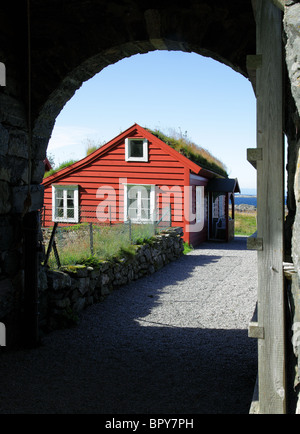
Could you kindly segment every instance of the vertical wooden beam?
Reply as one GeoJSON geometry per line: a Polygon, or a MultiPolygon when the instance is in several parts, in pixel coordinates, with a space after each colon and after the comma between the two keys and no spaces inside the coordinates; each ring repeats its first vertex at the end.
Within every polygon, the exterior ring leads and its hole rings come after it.
{"type": "Polygon", "coordinates": [[[284,414],[286,410],[285,355],[284,285],[283,264],[284,182],[284,149],[283,126],[283,77],[282,22],[282,12],[269,0],[256,0],[257,44],[257,55],[261,55],[262,62],[257,71],[256,80],[257,102],[257,147],[261,149],[262,160],[257,160],[257,237],[263,239],[263,248],[258,253],[258,327],[264,330],[264,338],[258,340],[259,398],[259,413],[264,414],[284,414]]]}

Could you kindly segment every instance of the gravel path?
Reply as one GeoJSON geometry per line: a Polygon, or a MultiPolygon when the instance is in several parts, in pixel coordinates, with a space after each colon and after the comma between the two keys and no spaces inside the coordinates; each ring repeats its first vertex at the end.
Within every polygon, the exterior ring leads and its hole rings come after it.
{"type": "Polygon", "coordinates": [[[102,303],[92,306],[84,311],[77,327],[52,333],[43,339],[43,345],[37,349],[0,354],[1,367],[0,380],[0,413],[90,413],[113,414],[161,414],[248,413],[254,388],[257,369],[256,341],[248,338],[247,327],[254,310],[256,299],[256,252],[246,251],[246,238],[239,237],[229,244],[205,244],[151,276],[132,283],[114,292],[102,303]]]}

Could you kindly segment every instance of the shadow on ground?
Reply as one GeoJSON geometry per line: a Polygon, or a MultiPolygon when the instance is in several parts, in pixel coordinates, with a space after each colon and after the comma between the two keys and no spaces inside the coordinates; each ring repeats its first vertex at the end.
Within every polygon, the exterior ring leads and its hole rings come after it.
{"type": "MultiPolygon", "coordinates": [[[[114,292],[102,303],[89,307],[81,316],[79,325],[73,329],[58,331],[46,336],[41,347],[30,351],[24,350],[1,354],[0,391],[0,413],[72,413],[125,414],[245,414],[249,412],[257,371],[257,360],[256,341],[248,339],[247,330],[233,329],[215,329],[167,325],[168,320],[150,323],[146,318],[159,302],[159,296],[167,285],[179,285],[192,274],[193,270],[201,264],[203,267],[219,260],[217,255],[208,256],[184,256],[152,276],[133,283],[114,292]]],[[[236,243],[235,247],[240,249],[243,243],[236,243]]],[[[220,248],[229,247],[223,244],[220,248]]]]}

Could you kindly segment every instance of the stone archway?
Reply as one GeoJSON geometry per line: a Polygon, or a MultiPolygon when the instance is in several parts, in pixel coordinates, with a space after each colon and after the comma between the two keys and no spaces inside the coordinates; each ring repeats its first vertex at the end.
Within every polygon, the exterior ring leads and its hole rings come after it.
{"type": "MultiPolygon", "coordinates": [[[[251,71],[247,71],[247,55],[256,54],[256,26],[253,11],[256,0],[219,0],[159,1],[115,0],[108,2],[96,0],[28,0],[21,5],[18,0],[1,3],[0,20],[0,60],[5,66],[6,75],[5,86],[0,87],[0,319],[6,325],[9,341],[14,340],[14,333],[22,328],[20,324],[23,298],[25,293],[25,306],[29,313],[36,312],[37,272],[37,211],[41,205],[43,195],[39,185],[43,175],[46,149],[57,115],[81,84],[106,66],[131,55],[161,49],[194,52],[211,57],[226,64],[247,77],[251,71]]],[[[295,52],[298,46],[299,30],[293,22],[299,18],[298,1],[291,0],[285,3],[285,28],[287,39],[287,64],[290,81],[286,78],[287,98],[285,104],[286,123],[285,128],[290,144],[289,176],[290,180],[289,204],[291,212],[287,233],[297,239],[298,225],[292,229],[296,208],[293,183],[296,157],[299,146],[299,111],[298,78],[299,62],[295,52]]],[[[283,9],[283,0],[273,0],[276,5],[283,9]]],[[[294,251],[296,256],[298,251],[297,243],[294,251]]]]}
{"type": "Polygon", "coordinates": [[[36,265],[31,267],[23,260],[32,254],[28,263],[36,264],[37,236],[37,211],[41,206],[43,195],[40,186],[44,171],[44,160],[49,139],[57,116],[65,104],[83,83],[108,65],[126,57],[159,49],[195,52],[223,62],[247,77],[246,56],[255,52],[255,24],[251,1],[241,4],[240,0],[228,1],[218,0],[214,2],[194,0],[188,2],[174,1],[157,2],[153,0],[142,3],[136,0],[106,2],[97,0],[78,1],[28,0],[22,7],[16,2],[3,3],[1,7],[0,60],[6,67],[6,86],[0,88],[0,246],[1,253],[0,262],[1,295],[0,320],[7,324],[8,342],[20,318],[19,302],[24,296],[28,303],[29,318],[36,313],[37,275],[36,265]]]}

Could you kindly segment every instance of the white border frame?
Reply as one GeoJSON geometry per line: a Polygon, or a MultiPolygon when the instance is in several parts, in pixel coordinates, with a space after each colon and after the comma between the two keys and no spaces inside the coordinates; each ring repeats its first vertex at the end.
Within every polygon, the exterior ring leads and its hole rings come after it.
{"type": "Polygon", "coordinates": [[[148,162],[148,140],[144,138],[126,138],[125,141],[125,161],[130,162],[148,162]],[[143,157],[132,157],[128,156],[131,154],[129,153],[130,147],[130,142],[135,141],[140,141],[142,140],[143,142],[143,157]]]}
{"type": "Polygon", "coordinates": [[[79,185],[67,185],[54,184],[52,187],[52,222],[73,223],[79,223],[79,185]],[[63,203],[64,217],[56,217],[56,190],[64,190],[63,203]],[[74,218],[67,217],[67,209],[66,205],[67,197],[67,190],[74,190],[74,218]]]}
{"type": "MultiPolygon", "coordinates": [[[[131,219],[132,222],[137,223],[153,223],[154,221],[155,209],[155,196],[156,186],[153,184],[124,184],[124,222],[128,222],[128,191],[129,187],[151,187],[150,196],[150,219],[142,219],[140,218],[135,219],[131,219]]],[[[139,217],[140,217],[140,211],[139,213],[139,217]]]]}

